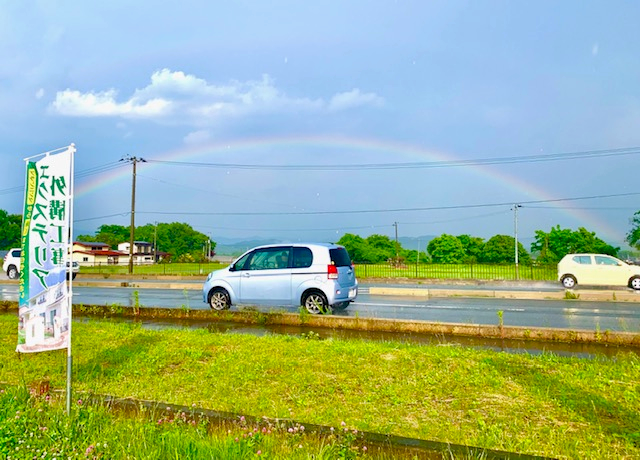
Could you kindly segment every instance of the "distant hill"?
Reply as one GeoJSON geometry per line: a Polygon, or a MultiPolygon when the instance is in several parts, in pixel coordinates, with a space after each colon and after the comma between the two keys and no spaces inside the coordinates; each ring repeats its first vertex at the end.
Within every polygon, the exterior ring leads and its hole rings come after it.
{"type": "Polygon", "coordinates": [[[283,241],[282,240],[274,239],[259,239],[235,240],[228,238],[217,238],[215,250],[216,254],[230,256],[237,256],[254,247],[267,244],[275,244],[283,241]]]}

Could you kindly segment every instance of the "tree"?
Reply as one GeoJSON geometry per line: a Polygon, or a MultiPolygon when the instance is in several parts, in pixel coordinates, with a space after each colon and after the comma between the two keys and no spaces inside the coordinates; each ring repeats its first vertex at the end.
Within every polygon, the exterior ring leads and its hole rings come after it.
{"type": "Polygon", "coordinates": [[[630,220],[632,227],[626,237],[626,240],[629,244],[637,249],[640,249],[640,211],[637,211],[630,220]]]}
{"type": "Polygon", "coordinates": [[[558,225],[551,229],[549,233],[539,230],[535,231],[536,237],[531,246],[531,251],[540,253],[537,260],[546,263],[558,263],[566,254],[573,253],[594,253],[605,254],[616,256],[619,249],[608,244],[596,236],[594,232],[590,232],[581,226],[576,232],[569,229],[562,229],[558,225]]]}
{"type": "Polygon", "coordinates": [[[457,264],[462,263],[466,255],[464,247],[460,239],[454,236],[446,234],[442,234],[442,235],[431,240],[428,245],[427,249],[434,263],[450,263],[457,264]]]}
{"type": "Polygon", "coordinates": [[[463,261],[465,263],[475,263],[479,260],[484,247],[485,243],[483,239],[479,237],[473,237],[464,233],[463,235],[456,236],[462,244],[466,255],[463,261]]]}
{"type": "Polygon", "coordinates": [[[355,262],[370,262],[368,255],[368,246],[365,240],[361,237],[357,235],[347,233],[343,235],[337,243],[345,247],[351,258],[355,262]]]}
{"type": "MultiPolygon", "coordinates": [[[[480,261],[486,263],[515,263],[515,238],[508,235],[495,235],[486,242],[481,256],[480,261]]],[[[518,255],[519,263],[526,264],[531,263],[531,257],[522,244],[518,241],[518,255]]]]}
{"type": "MultiPolygon", "coordinates": [[[[184,255],[183,259],[194,260],[203,260],[203,249],[209,240],[208,236],[195,230],[189,224],[173,222],[175,223],[161,223],[156,225],[150,224],[136,228],[134,237],[136,241],[156,242],[157,250],[169,253],[177,259],[184,255]]],[[[82,235],[78,240],[106,243],[112,248],[117,248],[118,244],[130,241],[130,227],[115,225],[101,225],[94,238],[89,235],[82,235]]],[[[216,243],[212,241],[211,246],[212,252],[215,248],[216,243]]]]}
{"type": "Polygon", "coordinates": [[[18,214],[8,214],[5,210],[0,210],[0,249],[9,249],[20,246],[21,242],[21,236],[22,216],[18,214]]]}

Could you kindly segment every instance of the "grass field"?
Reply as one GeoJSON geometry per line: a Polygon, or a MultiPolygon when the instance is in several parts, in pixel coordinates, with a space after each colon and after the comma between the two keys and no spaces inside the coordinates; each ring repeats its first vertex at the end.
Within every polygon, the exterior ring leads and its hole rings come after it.
{"type": "MultiPolygon", "coordinates": [[[[355,429],[557,458],[618,459],[640,458],[640,358],[634,354],[620,354],[614,359],[601,358],[591,359],[566,358],[548,354],[534,356],[448,346],[418,345],[395,342],[320,340],[313,333],[303,337],[246,335],[211,333],[204,330],[147,330],[136,324],[92,320],[74,323],[74,360],[73,377],[75,390],[220,410],[259,417],[290,418],[300,422],[332,426],[346,425],[355,429]]],[[[14,315],[0,314],[0,382],[29,385],[45,380],[55,388],[65,388],[66,357],[64,351],[21,356],[15,353],[17,321],[14,315]]]]}
{"type": "MultiPolygon", "coordinates": [[[[376,278],[421,279],[514,280],[555,281],[557,276],[556,266],[519,266],[517,271],[514,265],[464,264],[426,264],[397,266],[390,264],[355,264],[356,274],[359,279],[376,278]]],[[[145,265],[134,266],[134,274],[141,275],[169,275],[194,276],[205,275],[214,270],[226,267],[228,264],[212,263],[207,264],[189,263],[166,263],[168,264],[145,265]]],[[[99,274],[107,276],[114,274],[128,274],[128,266],[120,265],[101,265],[97,266],[81,266],[81,274],[99,274]]]]}

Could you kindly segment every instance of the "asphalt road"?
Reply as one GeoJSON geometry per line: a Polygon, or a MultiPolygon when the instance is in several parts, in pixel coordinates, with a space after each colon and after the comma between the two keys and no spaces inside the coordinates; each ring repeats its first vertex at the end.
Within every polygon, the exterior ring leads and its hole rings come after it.
{"type": "MultiPolygon", "coordinates": [[[[603,330],[637,332],[640,328],[640,303],[633,302],[562,300],[533,300],[496,298],[432,297],[384,295],[372,295],[368,293],[372,285],[362,284],[358,297],[345,311],[336,314],[349,316],[370,317],[450,323],[498,324],[498,312],[502,311],[504,324],[508,326],[545,327],[579,330],[603,330]]],[[[140,306],[153,306],[170,308],[209,309],[208,305],[203,302],[199,288],[202,282],[187,283],[188,289],[145,289],[142,281],[138,287],[92,287],[74,286],[74,304],[88,304],[133,306],[138,302],[140,306]]],[[[18,300],[18,286],[14,283],[9,284],[3,283],[0,287],[0,300],[18,300]]],[[[298,312],[298,308],[282,307],[285,311],[298,312]]],[[[548,285],[549,292],[558,291],[557,287],[548,285]]],[[[496,290],[496,285],[488,285],[487,289],[496,290]]],[[[507,286],[512,291],[514,286],[507,286]]],[[[423,289],[429,286],[420,285],[423,289]]],[[[266,312],[271,308],[263,308],[266,312]]]]}

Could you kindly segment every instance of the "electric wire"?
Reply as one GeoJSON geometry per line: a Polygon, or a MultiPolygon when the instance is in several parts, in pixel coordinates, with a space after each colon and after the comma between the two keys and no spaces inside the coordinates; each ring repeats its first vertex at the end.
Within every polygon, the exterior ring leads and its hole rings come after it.
{"type": "Polygon", "coordinates": [[[299,164],[279,165],[257,164],[221,163],[192,162],[152,159],[148,159],[147,162],[177,166],[182,166],[233,169],[262,170],[291,170],[295,171],[308,170],[319,171],[317,170],[336,171],[412,169],[419,168],[423,169],[485,165],[530,163],[554,161],[562,161],[589,158],[635,155],[640,154],[640,147],[631,147],[615,149],[595,150],[550,154],[484,158],[464,160],[449,160],[425,162],[390,163],[336,164],[299,164]]]}

